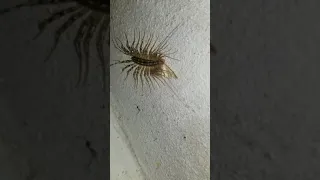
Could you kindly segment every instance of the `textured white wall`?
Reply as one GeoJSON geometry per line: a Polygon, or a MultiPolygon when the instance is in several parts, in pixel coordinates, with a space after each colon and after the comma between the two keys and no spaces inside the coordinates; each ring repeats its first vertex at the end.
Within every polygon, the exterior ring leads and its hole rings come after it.
{"type": "MultiPolygon", "coordinates": [[[[121,66],[115,66],[111,68],[111,105],[118,117],[118,123],[126,134],[139,163],[148,179],[157,180],[167,179],[171,180],[209,180],[210,158],[210,121],[209,117],[210,81],[210,51],[209,47],[210,35],[210,17],[209,0],[193,1],[172,1],[168,0],[158,1],[154,0],[144,1],[130,1],[119,0],[111,2],[111,27],[116,31],[112,31],[111,38],[115,35],[123,37],[123,32],[131,33],[134,28],[147,33],[153,33],[163,38],[179,24],[183,24],[169,41],[170,45],[178,51],[174,56],[182,61],[167,60],[168,63],[178,75],[179,79],[173,82],[179,94],[185,101],[179,101],[168,88],[164,87],[152,92],[136,90],[132,87],[132,78],[123,83],[124,74],[120,77],[121,66]],[[196,110],[193,112],[185,106],[187,104],[196,110]]],[[[111,45],[111,60],[122,60],[129,57],[123,55],[111,45]]]]}
{"type": "Polygon", "coordinates": [[[141,168],[137,162],[135,157],[132,153],[130,147],[127,142],[126,139],[127,139],[118,124],[116,123],[117,119],[113,112],[112,108],[110,108],[110,145],[111,143],[110,150],[110,179],[113,180],[144,180],[143,174],[141,172],[141,168]]]}

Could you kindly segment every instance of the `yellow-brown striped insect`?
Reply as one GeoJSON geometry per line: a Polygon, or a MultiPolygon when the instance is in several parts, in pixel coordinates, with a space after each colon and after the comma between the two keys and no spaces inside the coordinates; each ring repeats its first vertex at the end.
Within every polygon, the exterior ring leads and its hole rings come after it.
{"type": "Polygon", "coordinates": [[[79,85],[83,77],[83,83],[86,83],[89,72],[89,63],[90,53],[89,46],[95,35],[96,37],[95,42],[101,66],[103,86],[104,91],[105,90],[106,76],[105,58],[103,52],[105,40],[109,43],[109,21],[110,8],[109,10],[109,1],[101,0],[37,0],[34,2],[28,1],[10,8],[7,8],[0,10],[0,15],[10,12],[13,10],[25,7],[60,5],[65,5],[74,4],[72,7],[62,8],[53,13],[50,17],[46,18],[39,22],[38,26],[39,28],[39,32],[34,39],[44,32],[48,25],[65,17],[69,16],[58,29],[57,28],[54,34],[54,43],[45,61],[49,59],[60,41],[61,35],[67,31],[76,21],[81,21],[73,42],[79,61],[79,71],[77,85],[79,85]]]}
{"type": "Polygon", "coordinates": [[[168,48],[168,41],[175,31],[177,31],[178,25],[170,34],[161,41],[157,42],[159,37],[155,37],[152,33],[149,37],[145,33],[137,33],[134,31],[133,39],[130,44],[126,33],[124,34],[125,38],[125,43],[121,42],[119,38],[112,39],[114,45],[120,52],[131,57],[127,60],[118,61],[110,65],[111,66],[118,64],[125,64],[121,71],[126,73],[125,81],[131,72],[134,80],[134,87],[137,88],[140,80],[140,82],[142,89],[146,85],[148,85],[150,90],[156,86],[156,85],[161,86],[160,84],[171,87],[168,82],[168,80],[178,78],[174,71],[166,64],[166,58],[175,59],[168,55],[173,53],[168,48]]]}

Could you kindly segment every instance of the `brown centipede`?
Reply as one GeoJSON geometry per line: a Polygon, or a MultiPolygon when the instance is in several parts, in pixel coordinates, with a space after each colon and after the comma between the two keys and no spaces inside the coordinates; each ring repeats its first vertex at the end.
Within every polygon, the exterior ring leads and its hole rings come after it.
{"type": "Polygon", "coordinates": [[[156,39],[153,34],[147,36],[144,31],[143,35],[139,31],[138,35],[134,30],[133,40],[129,44],[128,35],[124,32],[125,39],[125,43],[121,42],[119,38],[112,39],[115,48],[124,54],[130,56],[130,59],[117,61],[109,66],[112,66],[118,64],[122,64],[126,65],[122,68],[121,72],[126,72],[125,81],[131,72],[134,80],[134,87],[137,88],[140,82],[142,89],[146,85],[148,85],[150,91],[156,85],[161,86],[160,84],[172,87],[168,83],[168,79],[176,79],[178,78],[176,74],[169,66],[166,62],[166,58],[175,59],[167,55],[172,54],[168,48],[168,40],[178,28],[178,26],[173,29],[170,34],[161,41],[157,43],[158,37],[156,39]]]}
{"type": "Polygon", "coordinates": [[[109,23],[110,22],[109,17],[110,12],[109,5],[109,1],[101,0],[37,0],[34,2],[28,1],[24,3],[16,5],[10,8],[0,9],[0,15],[11,12],[11,11],[25,7],[46,6],[55,5],[74,4],[74,6],[60,9],[54,12],[48,17],[38,23],[39,33],[32,39],[35,39],[45,31],[50,24],[63,18],[69,16],[63,24],[54,31],[54,43],[50,51],[44,61],[50,60],[49,59],[57,47],[61,37],[72,25],[81,20],[80,25],[73,41],[74,47],[79,60],[79,72],[76,87],[80,84],[83,78],[83,84],[87,83],[87,79],[89,72],[89,63],[90,53],[89,46],[96,35],[95,43],[101,67],[103,90],[106,88],[106,76],[105,57],[103,52],[105,40],[109,43],[109,23]]]}
{"type": "MultiPolygon", "coordinates": [[[[121,70],[121,73],[126,72],[126,77],[125,75],[124,81],[126,81],[131,72],[134,82],[134,88],[138,89],[139,82],[143,91],[144,84],[148,86],[150,91],[156,88],[156,86],[160,87],[164,86],[168,87],[179,100],[184,101],[176,92],[175,88],[170,82],[170,80],[179,78],[176,74],[166,62],[167,59],[179,60],[168,55],[176,53],[176,51],[172,52],[169,46],[169,40],[178,28],[180,25],[179,23],[162,41],[158,41],[160,36],[155,37],[152,33],[148,37],[145,32],[141,33],[136,33],[134,30],[132,42],[129,42],[128,35],[124,32],[125,44],[117,37],[112,40],[114,47],[124,54],[131,57],[130,59],[122,60],[115,60],[117,61],[109,66],[120,65],[124,65],[121,70]]],[[[188,105],[185,104],[185,108],[186,107],[194,112],[196,111],[188,105]]]]}

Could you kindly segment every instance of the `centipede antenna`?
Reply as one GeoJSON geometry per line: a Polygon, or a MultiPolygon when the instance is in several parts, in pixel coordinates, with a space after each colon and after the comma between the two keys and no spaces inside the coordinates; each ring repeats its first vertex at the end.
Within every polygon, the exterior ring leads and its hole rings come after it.
{"type": "Polygon", "coordinates": [[[169,56],[165,55],[165,57],[166,57],[173,60],[177,61],[181,61],[181,60],[174,58],[173,58],[169,56]]]}
{"type": "Polygon", "coordinates": [[[159,50],[160,49],[165,45],[169,38],[171,38],[177,30],[178,28],[179,27],[180,27],[182,23],[179,23],[165,38],[159,43],[157,49],[155,50],[159,50]]]}

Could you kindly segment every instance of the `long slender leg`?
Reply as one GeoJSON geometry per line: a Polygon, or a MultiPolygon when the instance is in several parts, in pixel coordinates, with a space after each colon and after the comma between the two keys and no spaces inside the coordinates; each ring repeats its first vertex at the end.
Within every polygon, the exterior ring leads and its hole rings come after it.
{"type": "Polygon", "coordinates": [[[139,66],[139,70],[138,68],[136,75],[137,81],[137,90],[139,87],[139,79],[141,84],[142,82],[143,84],[143,81],[140,77],[141,70],[143,69],[143,66],[139,66]]]}
{"type": "Polygon", "coordinates": [[[129,74],[133,69],[137,67],[137,65],[132,66],[129,70],[128,70],[125,78],[124,81],[126,81],[126,79],[127,79],[129,74]]]}
{"type": "Polygon", "coordinates": [[[122,61],[117,61],[117,62],[110,65],[111,66],[118,64],[120,64],[129,63],[133,61],[131,60],[126,60],[122,61]]]}
{"type": "Polygon", "coordinates": [[[139,52],[142,53],[143,51],[143,45],[145,44],[144,39],[145,41],[145,32],[144,30],[143,35],[141,40],[140,49],[139,47],[139,52]]]}
{"type": "Polygon", "coordinates": [[[155,81],[159,88],[161,87],[157,80],[157,76],[152,76],[153,80],[155,81]]]}
{"type": "Polygon", "coordinates": [[[178,92],[177,88],[173,85],[171,80],[173,79],[167,79],[166,81],[167,85],[171,87],[173,91],[178,92]]]}
{"type": "MultiPolygon", "coordinates": [[[[167,85],[161,80],[163,79],[157,76],[152,77],[156,80],[158,80],[165,86],[167,85]]],[[[159,87],[161,87],[160,84],[159,87]]]]}
{"type": "Polygon", "coordinates": [[[169,46],[168,42],[166,42],[162,47],[157,50],[159,52],[165,52],[166,50],[169,46]]]}
{"type": "Polygon", "coordinates": [[[155,52],[155,48],[154,50],[157,40],[158,42],[159,36],[156,36],[156,40],[155,38],[154,42],[149,50],[148,54],[153,54],[155,52]]]}
{"type": "Polygon", "coordinates": [[[26,2],[16,5],[12,7],[1,9],[0,10],[0,15],[2,15],[6,13],[8,13],[14,10],[17,10],[24,7],[43,6],[41,5],[52,5],[56,4],[69,3],[75,2],[75,0],[49,0],[47,1],[39,0],[36,2],[26,2]]]}
{"type": "Polygon", "coordinates": [[[122,68],[120,75],[121,74],[126,70],[127,70],[127,75],[124,81],[122,82],[124,82],[129,74],[129,73],[133,68],[137,66],[135,63],[131,63],[133,64],[126,65],[126,66],[122,68]]]}
{"type": "Polygon", "coordinates": [[[56,48],[61,36],[70,26],[82,16],[85,14],[86,10],[82,10],[82,11],[76,13],[70,16],[66,22],[57,30],[56,29],[55,35],[55,39],[54,44],[51,49],[47,57],[46,57],[45,61],[49,60],[49,59],[56,48]]]}
{"type": "Polygon", "coordinates": [[[176,32],[178,28],[181,24],[181,23],[175,27],[164,39],[160,42],[155,50],[157,52],[159,52],[162,48],[163,50],[163,48],[167,43],[169,39],[170,38],[172,37],[175,32],[176,32]]]}
{"type": "Polygon", "coordinates": [[[116,38],[112,40],[115,47],[121,52],[125,54],[130,55],[130,51],[131,53],[130,49],[127,49],[120,40],[119,38],[116,38]]]}
{"type": "Polygon", "coordinates": [[[79,85],[82,78],[83,66],[82,49],[81,43],[84,36],[87,28],[86,21],[82,21],[79,27],[76,35],[73,41],[73,42],[77,56],[78,56],[79,63],[78,64],[78,79],[76,85],[77,86],[79,85]]]}
{"type": "Polygon", "coordinates": [[[124,34],[126,41],[126,48],[130,51],[132,51],[132,48],[129,43],[128,37],[126,33],[124,33],[124,34]]]}
{"type": "Polygon", "coordinates": [[[99,30],[97,34],[96,41],[96,46],[100,62],[102,74],[102,78],[103,90],[105,93],[106,89],[106,70],[105,59],[103,50],[106,30],[108,29],[109,21],[107,16],[103,16],[101,25],[99,30]]]}
{"type": "Polygon", "coordinates": [[[151,34],[147,41],[147,42],[144,47],[143,52],[144,54],[148,54],[148,50],[153,38],[153,35],[151,34]]]}
{"type": "Polygon", "coordinates": [[[175,96],[179,98],[179,97],[171,84],[170,85],[166,79],[161,77],[155,76],[155,78],[157,78],[163,85],[168,87],[174,94],[175,96]]]}
{"type": "Polygon", "coordinates": [[[148,78],[153,88],[155,89],[154,83],[153,82],[151,78],[152,77],[151,72],[151,68],[148,68],[147,74],[147,78],[148,78]]]}
{"type": "Polygon", "coordinates": [[[139,66],[134,70],[133,74],[134,82],[134,86],[137,90],[137,88],[139,82],[138,77],[138,73],[141,68],[141,66],[139,66]]]}
{"type": "Polygon", "coordinates": [[[134,66],[135,64],[134,63],[132,64],[126,65],[123,69],[122,67],[121,74],[127,69],[130,67],[134,66]]]}
{"type": "Polygon", "coordinates": [[[131,50],[133,50],[135,45],[136,37],[135,38],[136,34],[136,30],[134,28],[133,39],[132,43],[130,47],[131,47],[131,50]]]}
{"type": "Polygon", "coordinates": [[[142,91],[143,91],[144,82],[143,78],[144,70],[145,72],[145,67],[143,66],[140,70],[140,76],[142,91]]]}
{"type": "Polygon", "coordinates": [[[126,76],[123,80],[122,85],[123,85],[125,81],[126,81],[128,76],[129,76],[129,74],[133,69],[137,67],[137,65],[135,64],[132,64],[128,65],[124,68],[122,69],[123,71],[120,73],[124,72],[124,71],[125,68],[129,68],[126,72],[126,76]]]}
{"type": "Polygon", "coordinates": [[[41,35],[47,26],[51,24],[53,22],[57,20],[62,18],[63,17],[68,14],[76,11],[80,9],[82,7],[78,6],[74,6],[76,7],[71,7],[64,9],[58,11],[54,13],[48,18],[45,19],[38,23],[39,32],[36,35],[33,39],[35,39],[41,35]]]}
{"type": "Polygon", "coordinates": [[[145,67],[144,74],[143,74],[147,83],[149,87],[150,93],[151,91],[151,86],[148,76],[149,67],[145,67]]]}
{"type": "Polygon", "coordinates": [[[194,112],[196,111],[190,106],[186,103],[183,102],[186,102],[184,98],[180,97],[177,93],[174,87],[171,83],[168,82],[168,79],[163,78],[159,77],[156,78],[158,78],[160,82],[162,82],[163,85],[167,86],[180,102],[184,104],[184,106],[194,112]]]}
{"type": "Polygon", "coordinates": [[[135,48],[136,51],[139,51],[139,48],[141,35],[140,30],[138,33],[138,40],[136,45],[135,48]]]}

